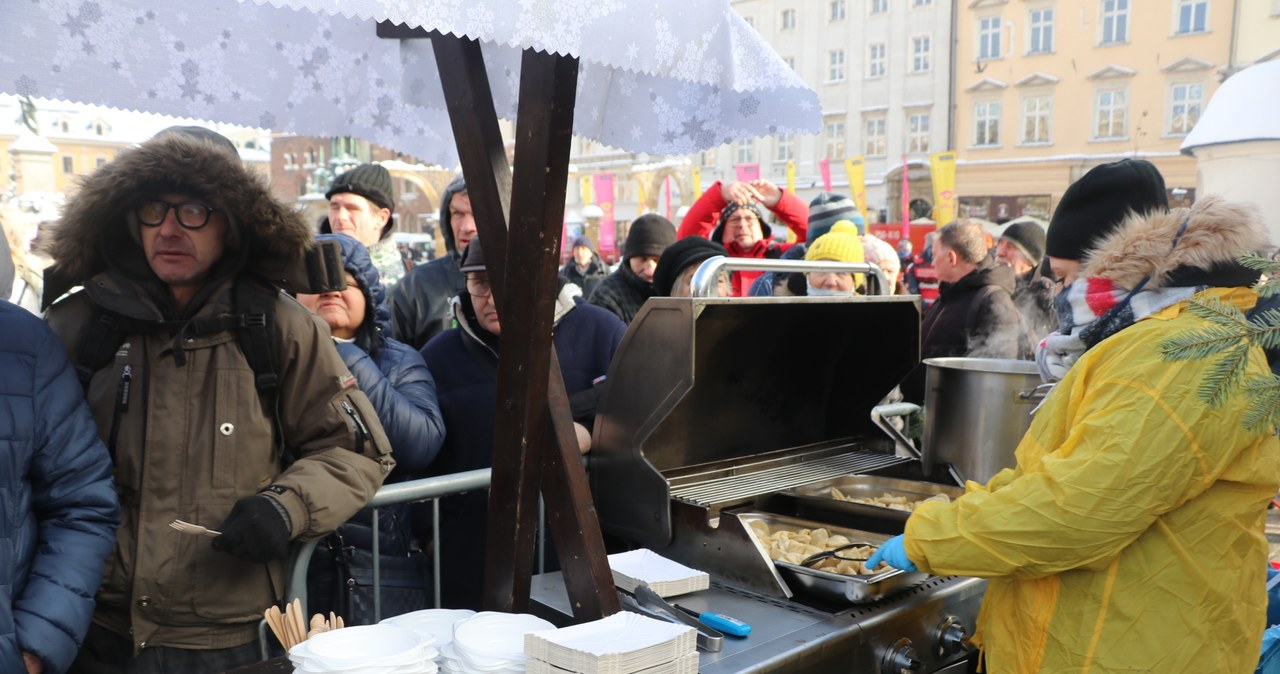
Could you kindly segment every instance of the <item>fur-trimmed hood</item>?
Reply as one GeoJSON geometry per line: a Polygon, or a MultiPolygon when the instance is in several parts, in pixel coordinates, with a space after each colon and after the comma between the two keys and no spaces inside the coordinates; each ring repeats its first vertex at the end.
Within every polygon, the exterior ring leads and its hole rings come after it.
{"type": "Polygon", "coordinates": [[[1131,289],[1149,275],[1148,289],[1189,285],[1188,278],[1202,279],[1206,276],[1237,280],[1233,282],[1205,283],[1220,286],[1249,285],[1259,274],[1244,269],[1235,261],[1245,252],[1266,253],[1273,247],[1265,225],[1258,211],[1252,207],[1229,202],[1215,195],[1201,199],[1192,208],[1176,208],[1164,213],[1131,214],[1117,230],[1101,241],[1086,261],[1082,271],[1084,276],[1107,278],[1121,288],[1131,289]],[[1189,224],[1175,247],[1174,242],[1184,221],[1189,224]]]}
{"type": "Polygon", "coordinates": [[[312,230],[297,212],[273,197],[264,179],[246,168],[231,150],[230,143],[217,143],[212,139],[225,140],[208,131],[208,139],[179,131],[167,131],[123,153],[82,180],[78,190],[64,209],[62,220],[54,233],[49,249],[60,279],[75,285],[113,267],[135,278],[150,274],[140,247],[128,229],[127,213],[140,197],[162,191],[181,191],[196,194],[230,215],[238,232],[239,246],[226,252],[241,259],[240,268],[253,268],[274,279],[303,259],[312,242],[312,230]]]}

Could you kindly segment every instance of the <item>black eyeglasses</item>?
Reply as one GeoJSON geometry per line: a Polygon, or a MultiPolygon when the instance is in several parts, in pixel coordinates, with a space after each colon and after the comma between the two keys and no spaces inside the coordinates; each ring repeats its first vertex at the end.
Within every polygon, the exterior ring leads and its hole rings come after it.
{"type": "Polygon", "coordinates": [[[492,292],[489,279],[466,279],[466,286],[469,294],[478,298],[486,298],[491,296],[492,292]]]}
{"type": "Polygon", "coordinates": [[[194,230],[204,227],[208,222],[211,214],[217,210],[209,206],[194,202],[173,203],[157,199],[143,201],[136,207],[135,212],[140,224],[153,227],[161,225],[171,209],[175,211],[178,222],[183,228],[194,230]]]}

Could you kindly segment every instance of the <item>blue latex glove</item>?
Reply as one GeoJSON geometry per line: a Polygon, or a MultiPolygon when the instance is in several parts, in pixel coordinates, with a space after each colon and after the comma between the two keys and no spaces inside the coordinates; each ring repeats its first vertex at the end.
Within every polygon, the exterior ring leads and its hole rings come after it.
{"type": "Polygon", "coordinates": [[[908,557],[905,551],[903,535],[898,535],[888,540],[867,560],[866,565],[869,569],[875,569],[882,561],[895,568],[910,572],[917,572],[917,567],[908,557]]]}

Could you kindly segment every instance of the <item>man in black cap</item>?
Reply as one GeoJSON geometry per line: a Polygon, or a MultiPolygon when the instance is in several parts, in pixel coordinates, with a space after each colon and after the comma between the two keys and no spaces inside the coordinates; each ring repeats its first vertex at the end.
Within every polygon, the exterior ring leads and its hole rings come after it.
{"type": "Polygon", "coordinates": [[[573,240],[571,246],[571,259],[560,269],[560,276],[567,281],[576,285],[581,288],[584,297],[589,297],[602,280],[608,275],[607,269],[601,260],[590,238],[585,235],[580,235],[573,240]]]}
{"type": "Polygon", "coordinates": [[[390,288],[402,278],[406,269],[403,259],[394,245],[386,241],[394,229],[393,212],[395,207],[391,174],[380,164],[361,164],[336,178],[325,196],[329,201],[328,217],[321,222],[321,233],[343,234],[354,238],[366,247],[384,285],[390,288]]]}
{"type": "Polygon", "coordinates": [[[675,227],[667,218],[654,214],[645,214],[636,219],[631,225],[623,247],[623,260],[618,269],[602,281],[588,298],[589,302],[607,309],[616,315],[625,323],[629,324],[649,297],[654,296],[653,279],[658,261],[664,250],[676,241],[675,227]]]}
{"type": "Polygon", "coordinates": [[[1089,171],[1065,191],[1052,217],[1047,234],[1045,251],[1055,276],[1067,286],[1073,282],[1083,262],[1100,242],[1117,229],[1129,214],[1145,215],[1168,210],[1168,199],[1163,178],[1155,166],[1142,159],[1127,159],[1100,165],[1089,171]]]}
{"type": "Polygon", "coordinates": [[[1054,282],[1041,273],[1041,262],[1044,256],[1045,236],[1044,228],[1034,222],[1023,221],[1009,224],[1001,234],[996,245],[995,256],[997,265],[1010,267],[1015,275],[1014,303],[1022,315],[1031,342],[1035,343],[1057,328],[1057,319],[1052,306],[1054,282]]]}

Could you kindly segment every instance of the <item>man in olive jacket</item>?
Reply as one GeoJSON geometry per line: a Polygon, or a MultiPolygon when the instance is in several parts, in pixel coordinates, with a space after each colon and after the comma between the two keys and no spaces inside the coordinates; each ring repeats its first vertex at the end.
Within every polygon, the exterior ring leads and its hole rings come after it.
{"type": "Polygon", "coordinates": [[[232,143],[209,130],[191,127],[166,130],[90,175],[67,206],[52,245],[53,276],[84,288],[49,308],[47,319],[88,381],[87,396],[101,436],[113,457],[121,507],[121,528],[108,561],[90,630],[72,672],[218,672],[257,661],[256,628],[264,609],[282,596],[289,541],[315,538],[332,531],[368,502],[392,467],[389,443],[368,401],[333,348],[326,325],[287,295],[267,289],[279,383],[275,405],[263,401],[252,367],[226,317],[249,318],[233,299],[246,278],[300,262],[311,243],[310,229],[295,212],[275,200],[262,180],[243,167],[232,143]],[[125,335],[106,364],[86,366],[86,352],[94,347],[95,323],[110,315],[125,335]],[[174,519],[197,523],[222,533],[212,539],[171,530],[174,519]]]}

